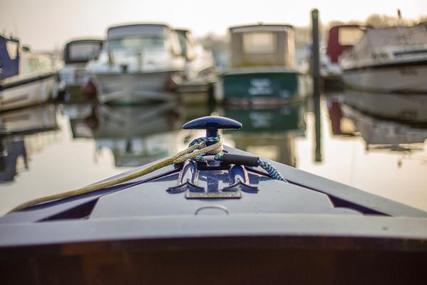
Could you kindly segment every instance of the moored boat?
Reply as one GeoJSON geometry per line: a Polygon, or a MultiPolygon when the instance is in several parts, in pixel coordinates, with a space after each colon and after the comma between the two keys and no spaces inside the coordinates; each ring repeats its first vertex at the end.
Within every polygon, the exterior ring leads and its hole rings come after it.
{"type": "Polygon", "coordinates": [[[218,80],[217,88],[217,97],[222,100],[227,104],[248,104],[274,105],[286,103],[300,98],[308,93],[308,85],[305,79],[300,73],[295,66],[295,43],[293,26],[287,25],[274,25],[261,24],[255,25],[231,27],[229,30],[231,39],[230,46],[231,55],[230,56],[231,65],[230,70],[224,72],[218,80]]]}
{"type": "Polygon", "coordinates": [[[338,90],[343,88],[342,75],[342,69],[340,65],[339,59],[343,52],[350,50],[357,42],[359,42],[363,34],[364,27],[356,24],[344,24],[340,25],[335,25],[330,28],[328,32],[327,47],[322,51],[321,62],[321,74],[323,82],[323,88],[326,90],[338,90]]]}
{"type": "Polygon", "coordinates": [[[194,39],[190,30],[186,29],[174,29],[178,35],[182,52],[186,59],[185,74],[184,80],[178,85],[176,90],[178,94],[180,101],[186,105],[199,105],[208,104],[213,99],[209,97],[213,94],[210,89],[212,84],[215,80],[215,67],[213,57],[211,51],[206,50],[203,46],[197,43],[194,39]]]}
{"type": "Polygon", "coordinates": [[[119,282],[134,284],[142,282],[163,284],[173,282],[191,284],[218,284],[218,277],[229,283],[257,284],[261,282],[280,283],[284,280],[294,283],[318,284],[319,280],[350,284],[358,284],[374,280],[396,284],[424,279],[422,268],[427,260],[427,213],[300,170],[222,145],[217,133],[220,128],[236,129],[241,127],[241,123],[221,117],[205,117],[191,121],[183,126],[187,129],[206,129],[206,136],[193,141],[190,147],[170,160],[163,160],[111,178],[90,186],[91,191],[56,196],[55,200],[41,199],[27,203],[0,218],[0,265],[3,279],[12,284],[18,275],[20,282],[59,280],[63,283],[94,283],[112,284],[119,282]],[[145,175],[138,177],[132,175],[138,172],[145,175]]]}
{"type": "MultiPolygon", "coordinates": [[[[101,50],[103,41],[99,39],[91,38],[84,39],[72,40],[66,43],[63,54],[63,58],[65,66],[58,72],[60,83],[60,89],[64,94],[66,101],[81,101],[86,99],[83,93],[83,87],[89,82],[89,75],[86,69],[86,64],[91,60],[95,60],[98,56],[101,50]]],[[[89,95],[94,98],[95,94],[86,94],[89,95]]]]}
{"type": "Polygon", "coordinates": [[[398,93],[423,93],[427,92],[427,84],[425,80],[425,75],[427,72],[427,37],[426,30],[427,24],[423,23],[413,26],[399,26],[380,28],[367,28],[364,35],[358,43],[349,51],[343,54],[340,61],[343,69],[343,79],[345,84],[352,88],[367,91],[375,92],[398,93]]]}
{"type": "Polygon", "coordinates": [[[10,38],[0,35],[0,111],[14,109],[44,103],[54,96],[55,88],[55,77],[56,71],[51,58],[48,55],[32,53],[28,47],[22,47],[19,40],[14,38],[10,38]]]}
{"type": "Polygon", "coordinates": [[[110,27],[107,32],[107,37],[102,51],[98,59],[89,63],[87,67],[89,71],[97,89],[99,102],[108,103],[130,104],[151,101],[162,101],[174,99],[173,95],[166,92],[174,91],[178,83],[182,81],[185,71],[185,59],[182,53],[176,32],[168,26],[163,24],[136,24],[132,25],[122,25],[110,27]]]}

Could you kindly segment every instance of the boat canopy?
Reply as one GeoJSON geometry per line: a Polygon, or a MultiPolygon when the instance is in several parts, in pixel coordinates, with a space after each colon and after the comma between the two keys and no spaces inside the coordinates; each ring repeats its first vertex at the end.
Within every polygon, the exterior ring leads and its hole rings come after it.
{"type": "Polygon", "coordinates": [[[289,25],[267,25],[261,24],[257,25],[230,27],[231,43],[231,67],[255,67],[264,66],[287,67],[294,67],[295,40],[293,27],[289,25]]]}
{"type": "Polygon", "coordinates": [[[97,58],[102,48],[103,41],[98,39],[84,39],[80,40],[76,40],[68,42],[65,46],[64,53],[64,61],[66,64],[75,63],[85,63],[92,59],[97,58]]]}
{"type": "Polygon", "coordinates": [[[15,39],[3,37],[4,36],[0,35],[0,79],[4,79],[9,77],[14,76],[19,74],[19,63],[20,59],[19,46],[19,41],[15,39]]]}
{"type": "Polygon", "coordinates": [[[402,26],[379,28],[375,28],[367,29],[362,39],[353,47],[353,52],[359,54],[368,54],[374,50],[381,49],[385,47],[408,46],[422,46],[427,45],[427,24],[420,24],[415,26],[402,26]]]}
{"type": "Polygon", "coordinates": [[[107,32],[107,37],[109,40],[114,39],[119,39],[125,37],[164,37],[165,35],[170,29],[167,25],[163,24],[133,24],[131,25],[122,25],[118,26],[110,27],[107,32]]]}

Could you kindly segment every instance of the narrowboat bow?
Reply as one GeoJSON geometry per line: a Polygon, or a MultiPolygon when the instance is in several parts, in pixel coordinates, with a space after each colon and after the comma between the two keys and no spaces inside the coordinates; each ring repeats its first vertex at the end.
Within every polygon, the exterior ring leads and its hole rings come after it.
{"type": "MultiPolygon", "coordinates": [[[[195,152],[188,152],[172,163],[147,174],[123,183],[78,195],[65,197],[13,211],[0,218],[0,270],[5,280],[33,282],[37,280],[45,284],[68,283],[77,284],[99,282],[103,284],[126,283],[165,283],[173,280],[179,284],[211,284],[226,279],[227,283],[277,283],[286,280],[292,283],[328,283],[333,282],[350,284],[378,280],[397,283],[422,277],[422,267],[427,260],[427,213],[285,165],[263,159],[233,148],[220,145],[218,128],[238,129],[241,123],[222,117],[203,117],[189,122],[183,126],[189,129],[206,129],[206,137],[194,140],[190,147],[195,152]]],[[[134,171],[102,181],[99,185],[131,175],[134,171]]],[[[159,164],[155,162],[136,170],[143,171],[159,164]]]]}

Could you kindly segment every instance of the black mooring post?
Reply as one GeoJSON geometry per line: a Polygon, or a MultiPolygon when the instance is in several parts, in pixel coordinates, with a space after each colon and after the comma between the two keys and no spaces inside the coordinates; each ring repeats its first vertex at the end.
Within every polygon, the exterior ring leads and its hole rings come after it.
{"type": "Polygon", "coordinates": [[[316,8],[311,11],[312,31],[312,62],[311,67],[313,83],[313,103],[315,118],[315,162],[322,162],[321,143],[321,121],[320,98],[320,58],[319,45],[320,41],[319,32],[319,12],[316,8]]]}

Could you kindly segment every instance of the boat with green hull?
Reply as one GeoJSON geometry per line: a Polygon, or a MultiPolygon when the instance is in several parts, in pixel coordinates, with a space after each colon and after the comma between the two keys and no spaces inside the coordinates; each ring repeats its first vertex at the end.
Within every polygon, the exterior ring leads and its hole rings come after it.
{"type": "Polygon", "coordinates": [[[217,98],[224,101],[227,104],[244,104],[267,105],[275,105],[301,99],[308,93],[309,85],[308,77],[300,73],[295,66],[294,54],[295,52],[295,43],[293,27],[288,25],[260,25],[242,26],[230,28],[231,44],[230,48],[231,52],[231,69],[225,72],[220,76],[217,87],[217,98]]]}

